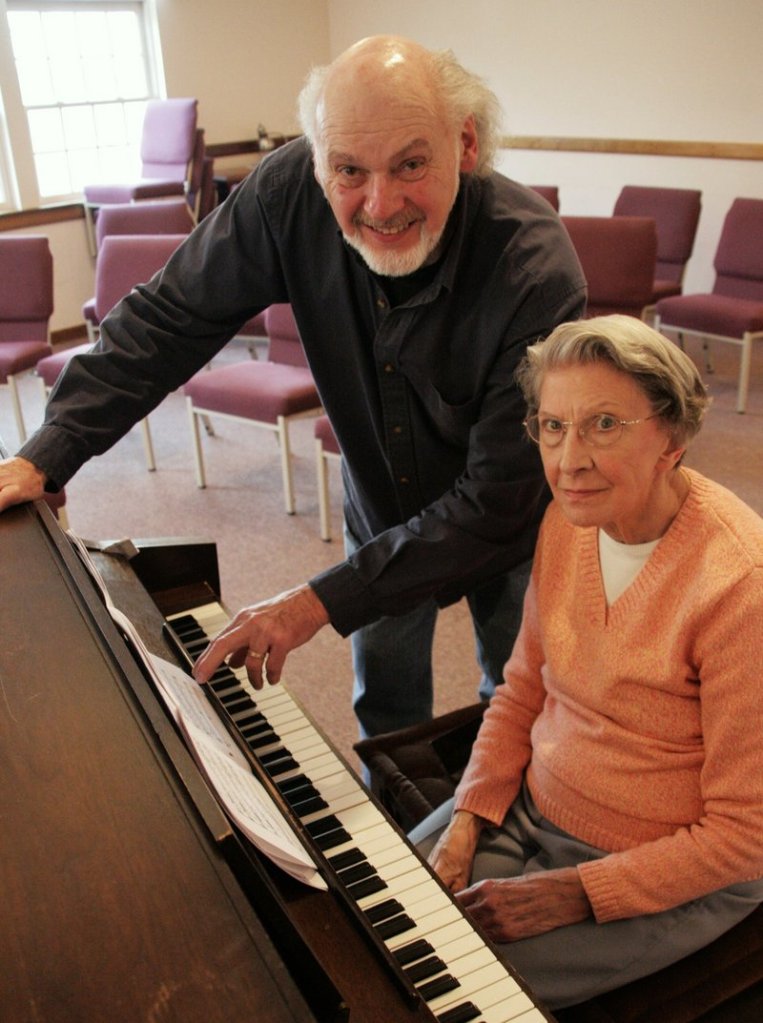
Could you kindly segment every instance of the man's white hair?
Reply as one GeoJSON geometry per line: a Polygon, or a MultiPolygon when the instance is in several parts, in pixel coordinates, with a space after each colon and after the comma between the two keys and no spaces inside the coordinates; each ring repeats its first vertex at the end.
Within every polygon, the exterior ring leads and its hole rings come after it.
{"type": "MultiPolygon", "coordinates": [[[[425,51],[428,56],[428,69],[435,94],[455,131],[459,131],[470,114],[474,119],[478,145],[478,161],[474,172],[480,176],[486,176],[492,171],[499,142],[502,115],[498,99],[481,78],[464,68],[450,50],[438,51],[425,51]]],[[[317,113],[331,64],[312,68],[299,95],[298,110],[302,131],[314,151],[319,147],[317,113]]]]}

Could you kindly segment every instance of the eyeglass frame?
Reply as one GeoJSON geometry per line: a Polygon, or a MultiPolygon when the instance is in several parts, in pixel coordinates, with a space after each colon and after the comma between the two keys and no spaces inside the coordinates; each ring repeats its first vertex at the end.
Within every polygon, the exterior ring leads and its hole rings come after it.
{"type": "MultiPolygon", "coordinates": [[[[623,435],[623,428],[628,425],[634,425],[660,417],[665,410],[661,409],[646,417],[630,420],[622,420],[609,413],[603,412],[595,413],[579,421],[571,421],[557,420],[562,428],[558,434],[559,440],[551,443],[546,439],[541,441],[540,430],[537,438],[532,435],[529,423],[534,420],[539,426],[540,419],[537,412],[523,420],[523,425],[529,439],[539,446],[542,444],[548,448],[554,449],[560,446],[570,427],[577,426],[580,439],[589,446],[599,449],[604,449],[615,445],[623,435]],[[587,436],[587,431],[593,424],[596,419],[609,416],[620,428],[619,433],[612,440],[602,444],[592,440],[587,436]],[[590,424],[584,433],[581,428],[587,423],[590,424]]],[[[551,420],[555,417],[547,417],[551,420]]]]}

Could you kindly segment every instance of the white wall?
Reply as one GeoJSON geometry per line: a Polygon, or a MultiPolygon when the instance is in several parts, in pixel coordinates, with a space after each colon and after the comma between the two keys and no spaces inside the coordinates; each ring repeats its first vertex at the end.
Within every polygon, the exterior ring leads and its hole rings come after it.
{"type": "MultiPolygon", "coordinates": [[[[404,34],[434,48],[451,48],[465,65],[481,75],[502,100],[506,134],[706,141],[762,142],[760,46],[763,35],[763,4],[758,0],[544,0],[452,0],[384,0],[328,0],[332,55],[363,36],[383,32],[404,34]]],[[[502,152],[499,169],[525,183],[559,185],[562,213],[609,215],[622,184],[664,185],[702,189],[703,208],[694,254],[684,283],[688,290],[702,290],[713,285],[712,259],[725,213],[735,195],[763,197],[763,166],[761,162],[508,150],[502,152]]]]}

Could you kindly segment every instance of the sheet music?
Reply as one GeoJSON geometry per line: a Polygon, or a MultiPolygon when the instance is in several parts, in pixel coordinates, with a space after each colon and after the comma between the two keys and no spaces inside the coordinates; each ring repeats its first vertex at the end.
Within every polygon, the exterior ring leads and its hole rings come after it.
{"type": "Polygon", "coordinates": [[[176,665],[150,653],[130,619],[114,604],[102,578],[87,549],[77,536],[69,532],[68,536],[100,591],[110,616],[127,637],[143,663],[187,742],[188,747],[226,812],[253,844],[292,876],[314,888],[326,890],[327,885],[306,848],[298,841],[262,785],[253,774],[247,762],[206,698],[200,684],[176,665]]]}

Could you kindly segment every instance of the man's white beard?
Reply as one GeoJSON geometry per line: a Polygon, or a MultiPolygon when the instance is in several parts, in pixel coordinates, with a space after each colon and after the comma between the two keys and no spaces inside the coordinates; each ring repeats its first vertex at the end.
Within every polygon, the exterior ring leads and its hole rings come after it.
{"type": "Polygon", "coordinates": [[[409,275],[422,267],[439,245],[443,232],[433,238],[424,227],[418,241],[414,247],[402,252],[381,252],[363,242],[359,230],[354,237],[344,234],[346,242],[357,251],[372,271],[380,276],[399,277],[409,275]]]}

